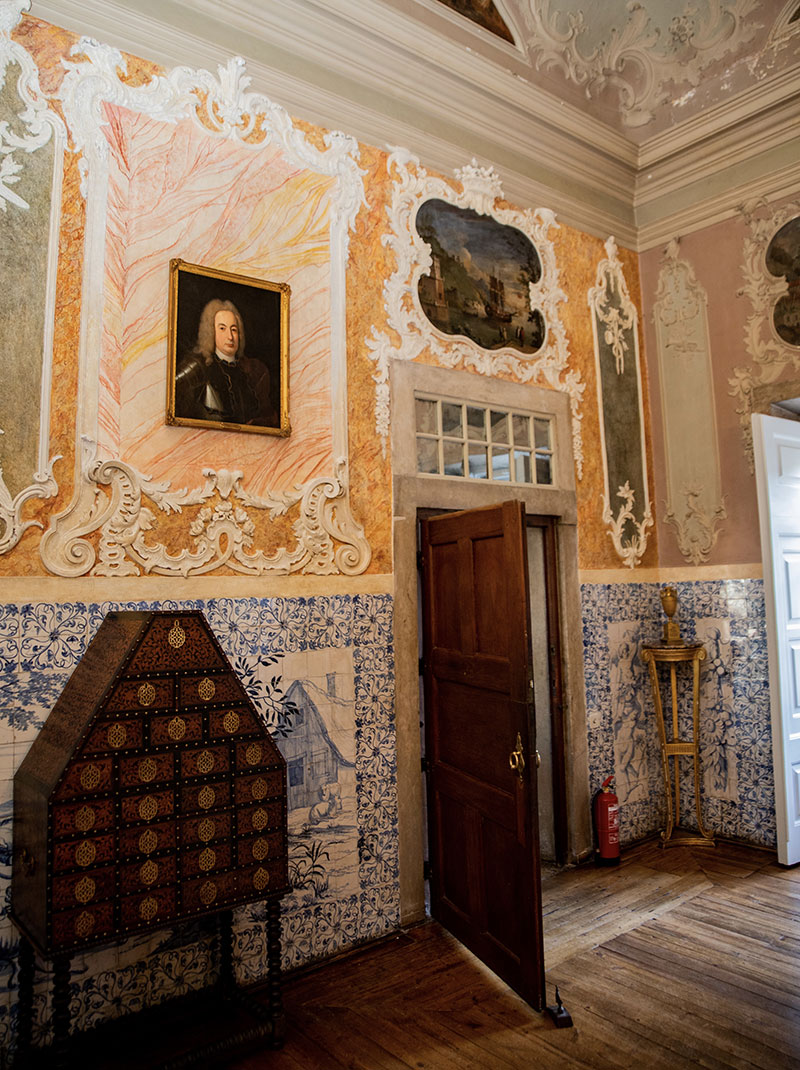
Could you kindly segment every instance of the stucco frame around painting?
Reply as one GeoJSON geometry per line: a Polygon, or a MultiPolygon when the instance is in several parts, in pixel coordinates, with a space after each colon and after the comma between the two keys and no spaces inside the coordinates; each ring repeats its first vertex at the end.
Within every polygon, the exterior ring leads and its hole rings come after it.
{"type": "Polygon", "coordinates": [[[136,86],[127,80],[126,59],[115,49],[83,38],[75,47],[59,95],[74,148],[79,154],[86,210],[75,449],[75,492],[71,504],[52,519],[41,543],[41,557],[48,571],[60,576],[157,574],[183,577],[210,573],[224,566],[243,575],[286,574],[293,572],[359,574],[369,565],[370,549],[362,528],[349,511],[345,319],[346,307],[345,272],[350,230],[364,194],[356,142],[342,134],[328,134],[321,149],[312,144],[281,107],[248,89],[243,60],[233,58],[216,75],[181,67],[136,86]],[[238,447],[227,441],[236,433],[205,432],[206,463],[198,463],[199,485],[175,489],[167,478],[154,478],[114,448],[113,422],[103,412],[107,367],[102,366],[110,316],[102,294],[108,279],[106,257],[109,242],[110,156],[107,125],[114,108],[122,116],[134,115],[156,126],[189,123],[206,137],[236,148],[237,159],[264,151],[302,175],[323,176],[329,225],[327,312],[330,357],[327,416],[330,428],[328,469],[300,482],[284,474],[278,485],[260,486],[246,465],[234,468],[238,447]],[[287,544],[274,549],[261,544],[261,523],[287,516],[287,544]],[[170,518],[168,546],[153,535],[159,511],[170,518]]]}
{"type": "Polygon", "coordinates": [[[374,330],[365,343],[376,366],[375,426],[386,447],[390,432],[391,405],[389,376],[392,361],[424,360],[450,368],[461,368],[491,377],[510,377],[520,382],[564,391],[570,398],[574,460],[579,479],[583,473],[582,402],[585,385],[575,367],[571,367],[568,339],[560,314],[560,306],[567,298],[560,285],[558,266],[550,231],[558,226],[553,212],[544,208],[522,211],[511,208],[504,201],[500,179],[493,169],[480,167],[475,162],[455,171],[456,185],[440,177],[427,174],[417,158],[405,150],[395,148],[386,164],[393,179],[392,200],[388,208],[389,230],[383,241],[395,256],[395,270],[383,286],[389,331],[374,330]],[[526,235],[537,250],[542,268],[541,280],[531,288],[531,303],[543,313],[546,329],[544,344],[535,354],[523,354],[511,347],[488,351],[467,338],[447,335],[436,329],[424,312],[418,294],[419,279],[431,270],[431,250],[416,229],[416,215],[423,202],[436,199],[492,218],[498,223],[516,228],[526,235]]]}

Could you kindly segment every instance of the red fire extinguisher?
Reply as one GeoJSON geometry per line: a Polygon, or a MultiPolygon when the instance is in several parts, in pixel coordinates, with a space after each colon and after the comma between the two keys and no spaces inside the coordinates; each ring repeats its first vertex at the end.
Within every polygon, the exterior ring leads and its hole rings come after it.
{"type": "Polygon", "coordinates": [[[604,780],[601,790],[594,797],[594,818],[598,847],[596,855],[597,864],[610,865],[618,864],[620,859],[619,834],[619,813],[618,798],[611,790],[609,786],[614,778],[612,774],[604,780]]]}

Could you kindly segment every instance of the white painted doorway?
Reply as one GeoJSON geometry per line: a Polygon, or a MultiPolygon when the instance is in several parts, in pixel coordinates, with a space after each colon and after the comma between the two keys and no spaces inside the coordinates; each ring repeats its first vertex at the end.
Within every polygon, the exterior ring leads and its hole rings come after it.
{"type": "Polygon", "coordinates": [[[800,422],[754,413],[752,420],[765,593],[778,853],[779,862],[788,866],[800,862],[800,422]]]}

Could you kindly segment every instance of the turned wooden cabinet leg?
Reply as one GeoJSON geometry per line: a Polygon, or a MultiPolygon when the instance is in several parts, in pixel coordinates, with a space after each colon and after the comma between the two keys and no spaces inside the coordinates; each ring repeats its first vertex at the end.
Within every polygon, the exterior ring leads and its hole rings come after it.
{"type": "Polygon", "coordinates": [[[69,992],[71,957],[67,955],[59,955],[54,958],[53,963],[53,1066],[59,1070],[70,1070],[69,1040],[70,1028],[69,992]]]}
{"type": "Polygon", "coordinates": [[[267,902],[267,949],[269,1012],[272,1029],[270,1046],[276,1048],[283,1046],[285,1035],[285,1019],[282,1002],[281,983],[281,945],[280,900],[273,898],[267,902]]]}
{"type": "Polygon", "coordinates": [[[29,940],[22,935],[19,944],[18,1007],[17,1032],[17,1058],[23,1067],[30,1054],[32,1043],[34,981],[35,973],[35,957],[33,947],[29,940]]]}
{"type": "Polygon", "coordinates": [[[235,980],[233,966],[233,914],[231,910],[220,911],[218,918],[219,960],[220,974],[220,987],[222,996],[227,997],[231,995],[235,987],[235,980]]]}

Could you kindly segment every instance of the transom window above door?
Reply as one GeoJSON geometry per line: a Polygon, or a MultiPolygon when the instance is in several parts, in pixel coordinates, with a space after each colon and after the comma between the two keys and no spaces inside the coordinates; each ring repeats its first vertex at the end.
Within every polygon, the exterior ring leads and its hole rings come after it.
{"type": "Polygon", "coordinates": [[[417,470],[419,474],[534,485],[554,486],[552,417],[503,408],[486,407],[472,403],[415,393],[417,470]]]}

